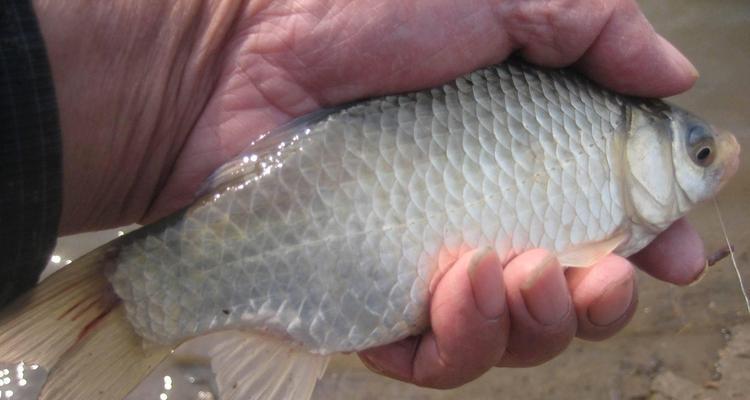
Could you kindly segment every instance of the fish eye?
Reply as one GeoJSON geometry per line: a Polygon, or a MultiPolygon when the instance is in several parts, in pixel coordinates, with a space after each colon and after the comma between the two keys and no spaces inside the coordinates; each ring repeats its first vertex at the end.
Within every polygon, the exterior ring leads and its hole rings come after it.
{"type": "Polygon", "coordinates": [[[689,130],[687,139],[687,143],[692,161],[697,165],[703,167],[707,167],[713,162],[715,153],[714,150],[714,137],[706,127],[699,125],[694,125],[689,130]]]}
{"type": "Polygon", "coordinates": [[[696,160],[701,163],[707,163],[710,158],[711,158],[712,154],[711,148],[707,146],[705,146],[700,148],[697,152],[695,156],[696,160]]]}

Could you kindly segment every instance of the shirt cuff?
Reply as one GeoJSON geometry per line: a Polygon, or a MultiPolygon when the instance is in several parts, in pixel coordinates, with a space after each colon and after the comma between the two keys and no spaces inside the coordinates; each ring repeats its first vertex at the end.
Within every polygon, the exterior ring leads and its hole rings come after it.
{"type": "Polygon", "coordinates": [[[52,78],[43,40],[30,0],[7,0],[0,7],[0,307],[35,285],[55,246],[61,209],[62,185],[61,137],[52,78]]]}

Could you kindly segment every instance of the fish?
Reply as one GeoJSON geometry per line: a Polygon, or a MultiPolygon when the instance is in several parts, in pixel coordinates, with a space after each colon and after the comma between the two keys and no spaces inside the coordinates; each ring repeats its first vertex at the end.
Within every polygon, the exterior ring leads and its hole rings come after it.
{"type": "Polygon", "coordinates": [[[418,91],[366,99],[309,113],[261,136],[209,178],[189,206],[157,222],[120,237],[51,276],[0,314],[0,361],[40,366],[47,374],[36,395],[41,399],[123,398],[181,343],[212,336],[211,365],[221,399],[256,399],[309,398],[331,354],[358,351],[390,343],[427,330],[430,283],[469,250],[490,247],[505,261],[530,248],[546,248],[566,267],[588,267],[612,252],[626,257],[638,251],[697,204],[712,198],[737,170],[740,150],[734,135],[714,127],[688,111],[658,99],[635,98],[611,92],[571,69],[548,69],[511,59],[476,70],[443,85],[418,91]]]}

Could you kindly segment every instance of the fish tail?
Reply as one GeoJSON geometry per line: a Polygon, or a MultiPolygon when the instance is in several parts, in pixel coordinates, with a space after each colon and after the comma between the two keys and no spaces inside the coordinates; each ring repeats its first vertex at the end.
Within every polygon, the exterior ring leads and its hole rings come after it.
{"type": "Polygon", "coordinates": [[[46,372],[46,377],[39,378],[43,382],[16,382],[19,395],[24,398],[59,399],[101,398],[105,392],[108,399],[121,399],[170,353],[170,347],[145,346],[126,319],[122,303],[112,290],[105,272],[108,265],[112,265],[119,248],[118,241],[114,241],[77,260],[54,274],[0,312],[0,364],[33,365],[46,372]]]}

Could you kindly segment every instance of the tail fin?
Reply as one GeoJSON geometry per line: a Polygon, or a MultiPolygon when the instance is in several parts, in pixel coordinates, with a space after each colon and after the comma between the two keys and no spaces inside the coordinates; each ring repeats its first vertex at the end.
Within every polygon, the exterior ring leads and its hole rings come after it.
{"type": "Polygon", "coordinates": [[[72,399],[105,397],[113,399],[122,398],[165,357],[169,354],[170,348],[155,347],[145,350],[140,339],[134,332],[125,318],[122,305],[111,289],[104,270],[116,254],[117,246],[114,242],[98,249],[57,272],[0,313],[0,362],[36,364],[50,373],[39,398],[72,399]]]}

